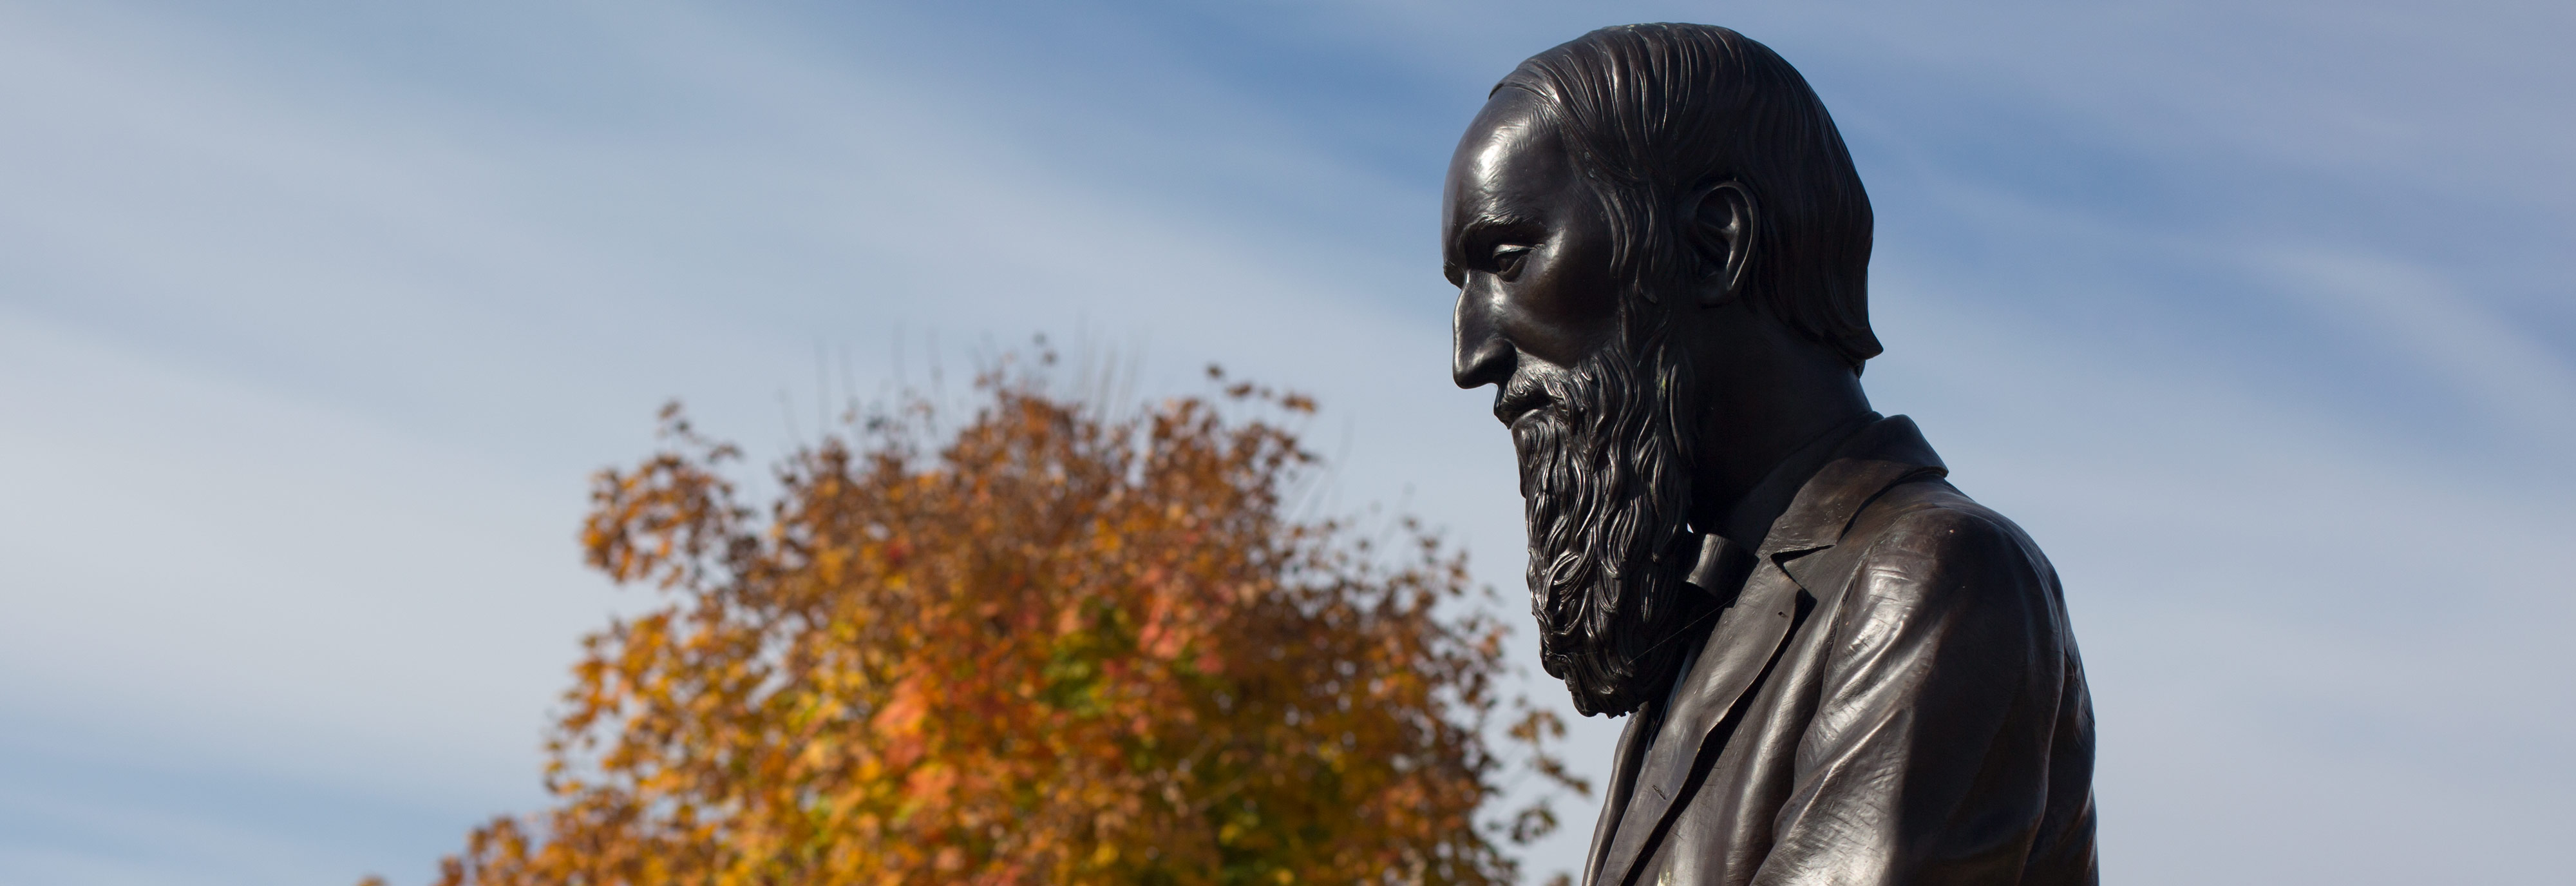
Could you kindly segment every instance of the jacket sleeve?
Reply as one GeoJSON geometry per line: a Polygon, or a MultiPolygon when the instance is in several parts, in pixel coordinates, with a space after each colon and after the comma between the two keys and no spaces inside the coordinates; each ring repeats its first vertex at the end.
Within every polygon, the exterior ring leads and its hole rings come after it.
{"type": "Polygon", "coordinates": [[[1829,624],[1816,715],[1798,744],[1792,794],[1775,819],[1774,844],[1752,882],[1759,884],[2007,884],[2020,882],[2035,840],[2045,842],[2052,746],[2066,692],[2069,656],[2050,568],[2007,522],[1978,511],[1933,507],[1901,515],[1862,552],[1829,624]]]}

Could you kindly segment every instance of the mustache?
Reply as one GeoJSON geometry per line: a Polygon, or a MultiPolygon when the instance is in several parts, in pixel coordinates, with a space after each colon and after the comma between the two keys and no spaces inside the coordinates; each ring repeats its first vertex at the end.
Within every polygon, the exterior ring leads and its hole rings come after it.
{"type": "Polygon", "coordinates": [[[1508,427],[1514,426],[1523,417],[1558,404],[1561,399],[1550,391],[1545,383],[1531,374],[1515,372],[1498,386],[1493,411],[1497,419],[1508,427]]]}

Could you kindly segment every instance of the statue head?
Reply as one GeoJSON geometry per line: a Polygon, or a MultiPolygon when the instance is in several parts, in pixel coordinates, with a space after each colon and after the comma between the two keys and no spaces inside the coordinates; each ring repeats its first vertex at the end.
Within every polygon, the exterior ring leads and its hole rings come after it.
{"type": "Polygon", "coordinates": [[[1582,713],[1625,713],[1664,690],[1713,600],[1686,584],[1706,530],[1802,434],[1867,409],[1856,382],[1864,361],[1882,350],[1866,320],[1866,271],[1873,223],[1867,198],[1835,126],[1802,76],[1766,47],[1724,28],[1683,23],[1608,27],[1530,58],[1497,85],[1457,148],[1443,193],[1444,272],[1459,289],[1452,371],[1461,387],[1497,385],[1495,413],[1510,429],[1520,466],[1531,556],[1528,573],[1547,672],[1566,681],[1582,713]]]}

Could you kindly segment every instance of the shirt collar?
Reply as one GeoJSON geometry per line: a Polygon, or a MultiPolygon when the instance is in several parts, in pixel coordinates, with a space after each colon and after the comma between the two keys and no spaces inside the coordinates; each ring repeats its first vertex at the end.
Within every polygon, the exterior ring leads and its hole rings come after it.
{"type": "Polygon", "coordinates": [[[1842,443],[1882,418],[1876,412],[1863,412],[1814,436],[1776,464],[1729,508],[1719,526],[1713,528],[1730,543],[1750,551],[1759,546],[1767,537],[1778,518],[1792,505],[1794,498],[1812,477],[1837,454],[1842,443]]]}

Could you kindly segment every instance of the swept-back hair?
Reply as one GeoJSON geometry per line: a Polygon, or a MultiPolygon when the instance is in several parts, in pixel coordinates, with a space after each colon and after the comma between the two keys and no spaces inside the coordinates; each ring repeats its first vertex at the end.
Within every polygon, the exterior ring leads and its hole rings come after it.
{"type": "Polygon", "coordinates": [[[1770,49],[1727,28],[1692,24],[1638,24],[1599,29],[1528,59],[1494,88],[1531,91],[1555,117],[1576,163],[1593,182],[1612,224],[1614,273],[1648,302],[1706,273],[1674,216],[1682,199],[1697,188],[1735,179],[1753,194],[1757,224],[1744,295],[1758,309],[1840,354],[1855,372],[1883,349],[1868,326],[1866,273],[1872,238],[1873,213],[1846,147],[1823,105],[1799,73],[1770,49]]]}

